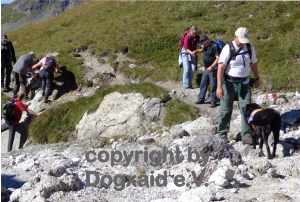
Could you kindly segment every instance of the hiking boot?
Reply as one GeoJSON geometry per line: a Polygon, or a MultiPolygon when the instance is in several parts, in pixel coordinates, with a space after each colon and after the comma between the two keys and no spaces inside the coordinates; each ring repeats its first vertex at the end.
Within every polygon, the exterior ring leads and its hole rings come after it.
{"type": "Polygon", "coordinates": [[[217,107],[217,104],[215,103],[211,103],[210,107],[208,108],[213,108],[217,107]]]}
{"type": "Polygon", "coordinates": [[[189,89],[194,89],[194,87],[193,86],[189,86],[189,89]]]}
{"type": "Polygon", "coordinates": [[[6,87],[3,91],[3,92],[7,92],[12,91],[12,88],[8,87],[6,87]]]}
{"type": "Polygon", "coordinates": [[[253,140],[251,136],[247,136],[249,137],[243,137],[242,140],[243,146],[244,144],[253,145],[253,140]]]}
{"type": "Polygon", "coordinates": [[[204,100],[198,100],[194,103],[197,104],[204,104],[204,100]]]}
{"type": "Polygon", "coordinates": [[[49,100],[44,98],[43,101],[45,103],[49,103],[50,101],[49,100]]]}

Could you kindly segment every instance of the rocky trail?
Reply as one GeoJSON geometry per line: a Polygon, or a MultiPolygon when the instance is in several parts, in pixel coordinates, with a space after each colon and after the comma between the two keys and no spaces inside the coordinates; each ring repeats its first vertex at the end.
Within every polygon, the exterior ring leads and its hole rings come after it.
{"type": "MultiPolygon", "coordinates": [[[[156,82],[156,84],[168,90],[171,97],[179,99],[194,106],[199,116],[196,120],[177,125],[169,129],[161,125],[161,131],[149,132],[139,135],[132,134],[116,139],[109,136],[109,126],[102,131],[110,138],[104,148],[95,145],[95,138],[84,138],[84,136],[94,134],[87,129],[99,127],[98,121],[110,119],[114,120],[120,116],[118,108],[129,108],[121,114],[126,118],[128,125],[132,122],[141,123],[148,132],[154,124],[146,121],[153,119],[148,117],[138,117],[132,121],[131,109],[137,110],[135,114],[143,114],[150,108],[149,116],[154,116],[158,110],[163,117],[163,108],[156,99],[146,100],[135,94],[131,95],[134,101],[129,102],[126,95],[112,94],[100,106],[94,115],[85,115],[76,128],[78,140],[72,142],[44,145],[34,145],[28,141],[23,149],[18,150],[19,133],[16,134],[13,151],[6,154],[8,130],[1,134],[1,170],[2,191],[2,201],[38,201],[84,201],[117,202],[121,201],[146,202],[162,202],[241,201],[261,201],[265,202],[278,201],[300,201],[300,130],[296,122],[300,120],[300,96],[296,93],[281,93],[276,100],[266,99],[266,95],[258,90],[253,92],[253,102],[266,103],[271,107],[279,111],[285,121],[297,125],[288,127],[285,133],[281,131],[280,141],[277,147],[277,158],[269,160],[265,157],[259,157],[259,150],[232,140],[228,145],[216,137],[217,119],[219,107],[209,108],[209,97],[206,104],[198,105],[194,104],[197,99],[199,88],[185,90],[179,82],[167,81],[156,82]],[[93,150],[99,152],[103,150],[110,151],[137,150],[144,151],[146,146],[149,151],[162,151],[162,144],[174,152],[177,145],[182,152],[182,156],[185,160],[181,163],[169,162],[164,162],[157,166],[151,166],[142,159],[136,162],[132,162],[127,166],[122,166],[123,161],[112,167],[109,162],[103,163],[98,161],[88,162],[84,153],[93,150]],[[153,176],[161,175],[167,170],[167,186],[162,187],[156,186],[142,187],[130,185],[120,191],[116,191],[113,185],[109,186],[98,185],[94,187],[86,187],[87,170],[100,172],[100,176],[106,175],[113,176],[118,174],[137,175],[152,175],[150,171],[154,171],[153,176]],[[193,163],[186,160],[189,147],[199,150],[204,151],[210,148],[213,152],[207,161],[203,184],[198,188],[190,171],[194,171],[199,175],[203,170],[201,162],[193,163]],[[179,187],[174,184],[175,175],[182,175],[189,182],[188,186],[179,187]],[[110,100],[114,101],[115,112],[112,108],[110,100]],[[288,118],[285,114],[293,115],[288,118]],[[106,114],[102,113],[110,109],[106,114]],[[80,130],[84,135],[79,134],[80,130]]],[[[93,80],[94,86],[109,85],[121,85],[129,83],[137,83],[141,81],[126,78],[114,71],[105,57],[98,59],[87,52],[79,52],[80,57],[84,59],[82,70],[87,80],[93,80]],[[98,72],[103,76],[101,81],[94,77],[98,72]]],[[[51,102],[46,104],[39,102],[41,95],[39,90],[31,101],[33,109],[37,111],[50,108],[65,102],[75,100],[80,97],[92,95],[99,88],[95,87],[78,88],[71,83],[70,74],[57,76],[55,83],[55,89],[50,98],[51,102]]],[[[232,115],[230,136],[237,137],[240,130],[240,114],[236,105],[232,115]]],[[[117,54],[117,59],[120,65],[125,61],[131,61],[133,68],[140,68],[134,62],[122,54],[117,54]]],[[[114,127],[121,128],[125,126],[113,123],[114,127]]],[[[97,179],[91,178],[92,183],[97,179]]]]}

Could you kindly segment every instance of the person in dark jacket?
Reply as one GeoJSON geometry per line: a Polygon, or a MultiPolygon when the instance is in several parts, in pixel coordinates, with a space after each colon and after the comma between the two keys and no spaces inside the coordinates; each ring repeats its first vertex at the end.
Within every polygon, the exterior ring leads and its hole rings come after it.
{"type": "Polygon", "coordinates": [[[27,83],[27,77],[28,69],[30,69],[32,73],[34,79],[37,80],[36,75],[32,67],[34,64],[33,58],[34,60],[35,56],[35,53],[33,52],[28,53],[30,54],[26,54],[21,56],[13,67],[13,73],[15,82],[12,95],[12,98],[15,98],[20,89],[20,85],[21,87],[21,91],[24,91],[26,95],[25,94],[25,99],[28,99],[28,96],[29,90],[26,85],[27,83]]]}
{"type": "Polygon", "coordinates": [[[13,45],[8,39],[6,35],[4,35],[2,36],[1,45],[1,87],[5,87],[4,92],[8,92],[12,90],[10,87],[11,78],[12,68],[12,61],[15,65],[16,61],[15,53],[13,45]],[[4,75],[6,75],[6,79],[4,83],[4,75]]]}
{"type": "Polygon", "coordinates": [[[211,103],[210,108],[213,108],[217,106],[217,104],[218,100],[216,96],[217,80],[216,75],[217,77],[218,62],[219,56],[221,52],[221,50],[218,46],[217,44],[212,41],[206,36],[204,35],[205,36],[201,36],[200,41],[202,48],[197,51],[201,53],[203,52],[204,54],[203,60],[205,68],[202,77],[200,86],[200,90],[196,104],[203,104],[205,99],[205,95],[209,84],[209,82],[211,86],[210,95],[211,99],[211,103]]]}

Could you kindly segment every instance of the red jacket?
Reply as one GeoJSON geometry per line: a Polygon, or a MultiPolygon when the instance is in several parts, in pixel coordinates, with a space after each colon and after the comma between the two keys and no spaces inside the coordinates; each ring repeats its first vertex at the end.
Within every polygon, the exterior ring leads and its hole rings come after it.
{"type": "Polygon", "coordinates": [[[20,120],[22,116],[22,112],[27,110],[26,106],[19,100],[16,98],[14,99],[15,103],[15,107],[13,113],[14,120],[11,120],[10,123],[16,125],[18,125],[20,120]]]}

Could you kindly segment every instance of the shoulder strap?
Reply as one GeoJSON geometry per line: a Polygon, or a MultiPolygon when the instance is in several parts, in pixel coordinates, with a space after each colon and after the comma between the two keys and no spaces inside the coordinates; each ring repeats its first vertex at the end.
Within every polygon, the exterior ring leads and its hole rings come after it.
{"type": "Polygon", "coordinates": [[[248,53],[250,56],[250,61],[252,58],[252,51],[250,43],[248,43],[246,44],[248,53]]]}
{"type": "Polygon", "coordinates": [[[230,53],[230,57],[226,65],[227,66],[230,62],[234,56],[238,55],[243,48],[244,47],[240,47],[237,52],[236,50],[235,52],[235,48],[232,41],[229,43],[230,53]]]}

